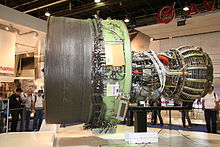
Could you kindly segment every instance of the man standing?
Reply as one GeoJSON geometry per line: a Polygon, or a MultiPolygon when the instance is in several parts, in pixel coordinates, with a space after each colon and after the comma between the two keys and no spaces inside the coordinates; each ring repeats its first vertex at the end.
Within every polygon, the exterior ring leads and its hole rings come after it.
{"type": "Polygon", "coordinates": [[[213,85],[209,92],[203,99],[202,104],[202,108],[205,112],[205,116],[207,131],[209,133],[216,133],[217,129],[216,131],[217,111],[219,107],[219,100],[217,94],[213,91],[214,89],[213,85]]]}
{"type": "MultiPolygon", "coordinates": [[[[182,116],[182,123],[184,128],[186,128],[186,119],[188,123],[188,128],[191,129],[192,127],[191,121],[189,115],[189,110],[181,110],[182,116]]],[[[192,109],[193,101],[191,102],[182,102],[182,106],[189,107],[187,108],[192,109]]]]}
{"type": "Polygon", "coordinates": [[[11,125],[11,130],[12,132],[16,132],[18,130],[16,130],[19,117],[19,113],[21,108],[22,108],[21,103],[22,103],[21,96],[20,96],[22,92],[22,89],[21,88],[17,88],[15,93],[10,96],[9,99],[9,105],[11,113],[12,118],[11,125]]]}
{"type": "Polygon", "coordinates": [[[23,101],[25,105],[25,127],[26,131],[30,131],[29,127],[30,121],[31,109],[31,105],[33,98],[34,100],[33,94],[33,90],[32,89],[28,89],[26,95],[25,93],[23,101]]]}
{"type": "MultiPolygon", "coordinates": [[[[156,125],[157,121],[157,115],[160,121],[160,125],[163,126],[163,120],[161,116],[161,110],[152,110],[152,114],[151,121],[152,125],[156,125]]],[[[161,99],[160,98],[158,99],[151,99],[149,102],[150,106],[154,106],[157,107],[157,106],[161,107],[161,99]]]]}
{"type": "Polygon", "coordinates": [[[34,116],[33,129],[35,131],[39,131],[43,120],[43,112],[44,114],[43,110],[44,100],[43,94],[43,90],[38,90],[38,91],[37,95],[35,95],[32,101],[32,107],[34,108],[35,112],[34,116]]]}

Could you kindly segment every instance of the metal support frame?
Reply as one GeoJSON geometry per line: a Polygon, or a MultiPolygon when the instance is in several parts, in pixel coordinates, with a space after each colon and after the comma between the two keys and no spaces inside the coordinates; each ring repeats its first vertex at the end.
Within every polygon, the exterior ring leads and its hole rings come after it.
{"type": "Polygon", "coordinates": [[[145,107],[135,106],[131,106],[133,107],[128,107],[129,111],[133,111],[135,115],[133,116],[135,116],[134,131],[137,132],[147,132],[147,112],[154,110],[169,110],[169,129],[172,130],[171,114],[171,110],[190,110],[190,108],[188,107],[177,106],[173,107],[163,107],[153,106],[145,107]]]}
{"type": "Polygon", "coordinates": [[[7,101],[7,111],[6,115],[7,113],[6,122],[6,133],[8,133],[9,127],[9,98],[7,101]]]}
{"type": "Polygon", "coordinates": [[[22,109],[22,113],[21,124],[22,122],[21,126],[22,124],[21,129],[23,133],[25,130],[25,117],[26,113],[24,112],[26,112],[26,108],[24,106],[22,109]]]}
{"type": "Polygon", "coordinates": [[[171,117],[171,110],[169,110],[169,128],[171,131],[171,124],[172,126],[171,117]]]}
{"type": "Polygon", "coordinates": [[[4,112],[6,110],[7,111],[6,114],[6,124],[2,123],[4,124],[4,126],[6,133],[8,133],[9,125],[9,100],[8,99],[2,100],[0,100],[1,101],[2,101],[2,105],[3,104],[6,102],[7,103],[6,106],[7,104],[6,109],[2,108],[4,107],[0,108],[0,112],[4,112]]]}
{"type": "Polygon", "coordinates": [[[136,111],[134,112],[135,116],[134,114],[135,117],[134,130],[136,132],[147,132],[147,113],[144,111],[136,111]]]}

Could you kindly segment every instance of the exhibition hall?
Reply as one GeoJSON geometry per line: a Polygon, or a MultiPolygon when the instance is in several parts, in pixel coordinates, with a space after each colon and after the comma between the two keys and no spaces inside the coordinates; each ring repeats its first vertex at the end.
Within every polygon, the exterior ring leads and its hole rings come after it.
{"type": "Polygon", "coordinates": [[[0,134],[0,147],[7,147],[127,147],[166,147],[170,146],[207,147],[220,147],[220,70],[220,59],[218,58],[220,45],[220,0],[80,0],[0,0],[0,134]]]}

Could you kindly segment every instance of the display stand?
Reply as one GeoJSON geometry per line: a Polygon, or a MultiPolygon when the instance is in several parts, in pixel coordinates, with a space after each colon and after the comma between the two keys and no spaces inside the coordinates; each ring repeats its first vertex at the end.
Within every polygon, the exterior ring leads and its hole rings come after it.
{"type": "Polygon", "coordinates": [[[134,114],[135,118],[134,127],[134,131],[137,132],[147,132],[147,123],[143,123],[143,122],[147,122],[147,113],[144,111],[135,111],[134,114]]]}
{"type": "Polygon", "coordinates": [[[146,132],[147,130],[147,119],[146,121],[147,116],[147,112],[149,112],[153,110],[169,110],[169,127],[170,131],[172,128],[171,129],[172,124],[171,119],[171,110],[189,110],[192,108],[188,107],[176,106],[172,107],[166,106],[168,107],[160,106],[150,106],[146,107],[140,106],[130,106],[128,109],[128,111],[133,111],[135,113],[134,117],[135,115],[135,120],[134,131],[137,132],[146,132]]]}

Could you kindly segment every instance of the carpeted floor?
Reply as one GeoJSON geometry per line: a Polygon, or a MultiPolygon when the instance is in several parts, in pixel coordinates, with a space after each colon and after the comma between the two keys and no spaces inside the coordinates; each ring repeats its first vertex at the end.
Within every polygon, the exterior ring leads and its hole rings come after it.
{"type": "MultiPolygon", "coordinates": [[[[191,131],[204,132],[208,132],[206,130],[206,126],[204,125],[192,125],[192,128],[186,128],[188,127],[184,128],[180,125],[171,125],[171,129],[173,130],[178,130],[191,131]]],[[[154,128],[155,128],[170,129],[170,126],[168,125],[160,126],[158,123],[157,125],[147,124],[147,127],[154,128]]]]}

